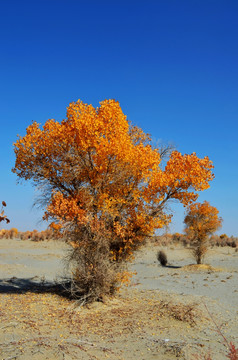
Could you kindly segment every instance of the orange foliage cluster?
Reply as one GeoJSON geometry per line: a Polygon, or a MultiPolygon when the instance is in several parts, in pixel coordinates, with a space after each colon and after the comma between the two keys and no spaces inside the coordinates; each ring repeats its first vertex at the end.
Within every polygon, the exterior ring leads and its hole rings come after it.
{"type": "Polygon", "coordinates": [[[222,219],[218,217],[219,212],[216,208],[212,206],[206,200],[202,203],[198,203],[192,204],[188,207],[187,214],[185,218],[184,222],[186,226],[185,231],[187,235],[191,238],[197,237],[201,238],[205,238],[213,233],[221,227],[222,219]]]}
{"type": "Polygon", "coordinates": [[[167,202],[172,199],[178,199],[185,207],[197,199],[197,191],[207,189],[214,176],[212,172],[213,165],[207,157],[199,159],[195,153],[188,155],[182,155],[177,151],[173,151],[164,170],[161,165],[161,158],[159,149],[154,149],[151,145],[149,136],[140,129],[130,124],[123,113],[119,104],[114,100],[105,100],[100,103],[100,107],[96,108],[79,100],[70,104],[67,110],[67,118],[60,123],[54,120],[48,120],[42,128],[35,121],[28,127],[26,135],[19,138],[15,144],[16,163],[13,171],[21,178],[26,180],[31,179],[36,186],[41,185],[47,198],[47,206],[44,219],[52,222],[52,228],[65,229],[87,229],[87,233],[92,237],[94,233],[99,231],[106,236],[110,244],[110,252],[115,260],[126,258],[144,241],[145,237],[152,235],[155,229],[162,228],[170,221],[171,215],[167,214],[164,209],[167,202]]]}

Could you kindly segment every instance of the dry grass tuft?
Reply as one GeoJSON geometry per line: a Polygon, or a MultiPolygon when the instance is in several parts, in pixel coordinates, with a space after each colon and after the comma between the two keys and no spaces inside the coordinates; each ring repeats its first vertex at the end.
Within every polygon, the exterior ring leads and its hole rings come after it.
{"type": "Polygon", "coordinates": [[[165,311],[167,315],[175,319],[180,321],[189,323],[192,326],[196,325],[196,321],[195,321],[200,315],[200,313],[198,309],[196,304],[184,304],[180,303],[174,304],[170,302],[161,301],[160,306],[160,310],[165,311]]]}

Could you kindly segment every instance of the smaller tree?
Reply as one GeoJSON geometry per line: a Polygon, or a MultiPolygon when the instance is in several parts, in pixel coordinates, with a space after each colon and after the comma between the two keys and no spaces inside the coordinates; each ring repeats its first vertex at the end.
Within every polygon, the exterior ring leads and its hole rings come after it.
{"type": "Polygon", "coordinates": [[[211,235],[221,227],[222,222],[222,218],[218,217],[219,212],[215,207],[211,206],[206,200],[202,203],[195,203],[190,205],[187,209],[187,213],[184,220],[185,226],[185,233],[189,239],[194,257],[196,260],[197,264],[201,264],[204,257],[208,249],[208,240],[210,235],[211,235]]]}

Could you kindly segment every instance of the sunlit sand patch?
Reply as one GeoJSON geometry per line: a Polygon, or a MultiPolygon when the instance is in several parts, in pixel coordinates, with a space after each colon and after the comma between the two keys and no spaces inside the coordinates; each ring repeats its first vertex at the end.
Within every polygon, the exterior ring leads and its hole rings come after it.
{"type": "Polygon", "coordinates": [[[180,271],[194,272],[207,271],[216,272],[220,272],[224,270],[221,268],[217,268],[210,266],[212,265],[204,264],[191,264],[189,265],[188,265],[181,267],[180,271]]]}

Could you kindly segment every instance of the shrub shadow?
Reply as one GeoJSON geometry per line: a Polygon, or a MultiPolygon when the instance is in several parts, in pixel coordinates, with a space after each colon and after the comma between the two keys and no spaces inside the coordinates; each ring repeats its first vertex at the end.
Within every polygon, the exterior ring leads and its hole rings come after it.
{"type": "Polygon", "coordinates": [[[13,277],[9,279],[0,279],[0,294],[23,294],[28,292],[35,293],[47,293],[56,294],[63,297],[70,298],[70,281],[66,280],[57,282],[56,281],[47,281],[43,278],[36,277],[30,278],[19,278],[13,277]]]}
{"type": "Polygon", "coordinates": [[[165,268],[178,269],[182,267],[183,266],[166,265],[159,265],[165,268]]]}

